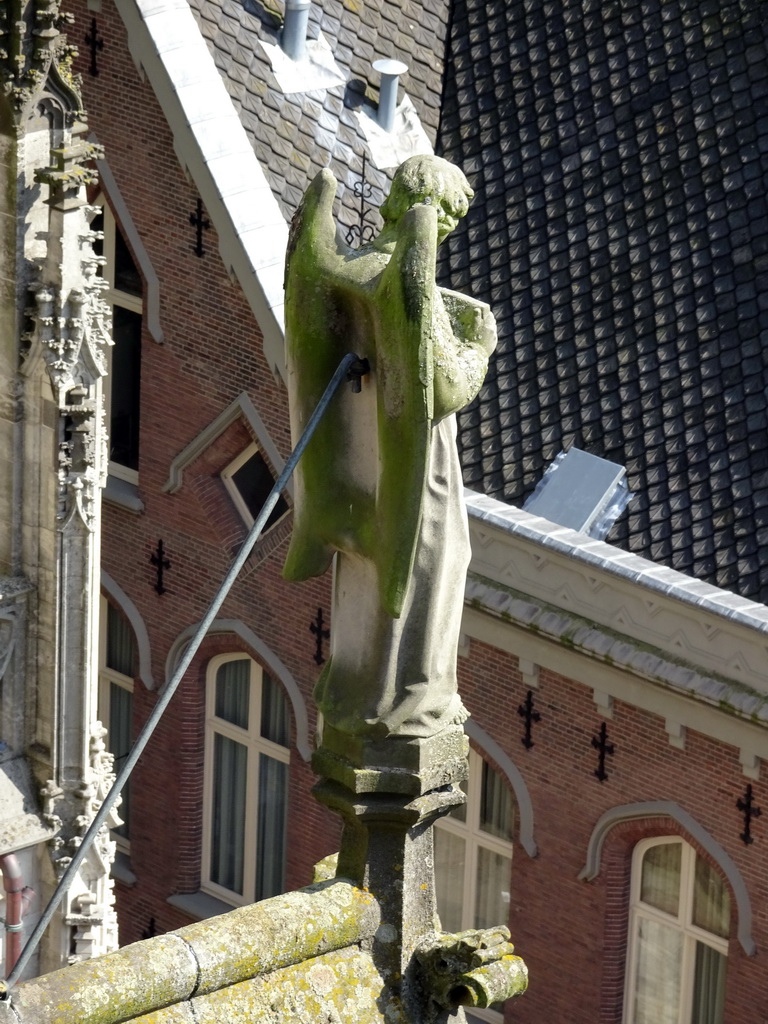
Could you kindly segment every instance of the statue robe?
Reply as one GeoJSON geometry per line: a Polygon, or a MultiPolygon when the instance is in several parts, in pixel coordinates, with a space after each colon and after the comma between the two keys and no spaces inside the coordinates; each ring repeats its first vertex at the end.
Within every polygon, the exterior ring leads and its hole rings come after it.
{"type": "Polygon", "coordinates": [[[453,413],[473,398],[485,374],[491,318],[487,306],[435,286],[438,213],[429,204],[414,206],[401,219],[392,256],[372,246],[357,252],[337,244],[331,210],[337,182],[328,170],[314,180],[292,224],[286,271],[286,327],[288,378],[293,436],[296,442],[340,360],[351,350],[369,361],[371,372],[362,380],[362,393],[338,392],[300,463],[295,484],[295,521],[284,573],[288,579],[305,579],[325,572],[337,551],[330,656],[316,689],[317,703],[326,721],[342,732],[374,738],[428,736],[465,717],[456,686],[455,663],[469,548],[453,413]]]}

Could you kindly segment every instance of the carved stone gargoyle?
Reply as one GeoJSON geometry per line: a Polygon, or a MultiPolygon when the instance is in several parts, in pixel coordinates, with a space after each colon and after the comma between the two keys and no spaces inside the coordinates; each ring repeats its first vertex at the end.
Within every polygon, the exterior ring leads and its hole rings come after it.
{"type": "Polygon", "coordinates": [[[414,954],[422,973],[422,984],[432,1001],[442,1009],[453,1010],[460,1006],[485,1008],[524,992],[527,986],[527,969],[522,959],[514,955],[514,947],[510,941],[510,932],[505,926],[481,930],[469,930],[453,934],[444,933],[438,936],[435,941],[416,950],[414,954]]]}

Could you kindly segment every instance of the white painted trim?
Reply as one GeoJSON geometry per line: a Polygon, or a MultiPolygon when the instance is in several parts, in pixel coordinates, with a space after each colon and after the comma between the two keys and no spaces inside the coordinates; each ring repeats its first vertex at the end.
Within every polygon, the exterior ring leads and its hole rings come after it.
{"type": "Polygon", "coordinates": [[[690,691],[697,690],[706,700],[734,702],[737,712],[768,719],[768,678],[764,670],[768,653],[768,608],[644,559],[474,492],[465,491],[469,516],[474,580],[467,596],[499,616],[564,640],[614,662],[630,662],[633,670],[646,676],[662,672],[669,684],[690,691]],[[725,680],[736,685],[729,697],[725,680]]]}
{"type": "Polygon", "coordinates": [[[139,678],[147,689],[151,690],[155,689],[151,666],[151,648],[148,633],[143,619],[134,603],[110,575],[102,569],[101,574],[101,586],[104,592],[109,595],[125,616],[132,628],[136,639],[139,664],[139,678]]]}
{"type": "MultiPolygon", "coordinates": [[[[280,681],[285,688],[291,702],[296,729],[296,747],[303,760],[309,761],[312,749],[309,739],[308,720],[305,702],[297,683],[290,672],[273,651],[246,625],[242,621],[233,619],[216,619],[211,625],[207,635],[234,633],[253,651],[256,659],[261,662],[274,678],[280,681]]],[[[166,680],[170,679],[186,649],[188,643],[200,625],[196,623],[187,627],[176,637],[169,650],[166,660],[166,680]]]]}
{"type": "MultiPolygon", "coordinates": [[[[160,318],[160,291],[159,280],[139,234],[132,219],[126,203],[107,161],[102,159],[96,161],[101,189],[107,197],[115,218],[119,223],[120,227],[134,254],[146,286],[146,309],[144,315],[150,335],[158,344],[164,341],[160,318]]],[[[91,141],[97,142],[95,136],[91,136],[91,141]]],[[[126,304],[121,298],[120,304],[126,304]]]]}
{"type": "Polygon", "coordinates": [[[239,282],[262,331],[265,355],[273,372],[285,379],[283,280],[288,227],[204,39],[187,0],[116,0],[116,6],[126,27],[129,48],[140,71],[146,76],[174,135],[174,145],[180,164],[193,180],[219,239],[219,248],[226,267],[239,282]],[[237,210],[250,210],[252,230],[242,231],[237,210]]]}
{"type": "Polygon", "coordinates": [[[747,956],[754,956],[757,950],[752,934],[752,909],[748,891],[740,871],[731,857],[706,829],[686,811],[673,801],[651,801],[612,807],[602,815],[595,825],[587,845],[586,864],[578,876],[579,880],[592,881],[600,874],[602,849],[605,839],[613,827],[621,822],[646,818],[669,817],[676,821],[708,854],[719,867],[727,879],[735,898],[738,918],[737,937],[747,956]]]}
{"type": "MultiPolygon", "coordinates": [[[[734,747],[751,751],[756,756],[768,761],[768,730],[765,723],[768,701],[758,700],[744,688],[730,687],[721,680],[698,676],[694,671],[652,655],[647,649],[608,635],[615,656],[603,659],[597,652],[562,641],[561,634],[548,635],[546,630],[554,618],[560,623],[564,617],[550,610],[536,607],[541,613],[532,630],[529,623],[476,607],[478,603],[469,580],[461,630],[465,635],[573,680],[592,691],[597,690],[664,719],[668,719],[734,747]],[[638,665],[649,666],[648,657],[658,673],[642,672],[638,665]],[[750,713],[750,707],[756,702],[763,714],[750,713]],[[728,714],[723,709],[721,700],[729,702],[728,714]]],[[[597,628],[589,627],[591,633],[598,635],[597,628]]],[[[526,607],[535,607],[530,600],[526,607]]]]}
{"type": "Polygon", "coordinates": [[[533,807],[530,795],[521,773],[506,753],[482,728],[474,718],[469,718],[464,725],[464,731],[469,738],[496,763],[507,779],[514,793],[517,804],[519,821],[518,840],[529,857],[534,858],[538,855],[538,848],[534,838],[534,820],[533,807]]]}
{"type": "MultiPolygon", "coordinates": [[[[168,478],[162,489],[163,493],[175,494],[182,486],[183,471],[199,457],[227,428],[241,416],[246,420],[256,437],[260,447],[265,453],[278,475],[284,467],[284,462],[271,439],[259,414],[250,398],[245,392],[241,392],[235,400],[228,406],[195,437],[171,462],[168,478]]],[[[293,493],[291,481],[287,486],[289,493],[293,493]]]]}

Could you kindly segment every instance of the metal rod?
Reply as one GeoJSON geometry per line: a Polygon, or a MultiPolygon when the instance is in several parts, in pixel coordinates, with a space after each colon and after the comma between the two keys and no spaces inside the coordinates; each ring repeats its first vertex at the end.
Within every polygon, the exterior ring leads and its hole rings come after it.
{"type": "Polygon", "coordinates": [[[298,443],[288,459],[261,511],[171,678],[163,689],[155,706],[135,742],[115,780],[65,871],[52,897],[31,934],[5,984],[0,983],[0,998],[9,999],[11,987],[16,984],[71,883],[77,871],[123,788],[200,646],[254,545],[337,389],[347,377],[354,363],[360,362],[355,354],[348,354],[340,363],[311,417],[298,443]]]}

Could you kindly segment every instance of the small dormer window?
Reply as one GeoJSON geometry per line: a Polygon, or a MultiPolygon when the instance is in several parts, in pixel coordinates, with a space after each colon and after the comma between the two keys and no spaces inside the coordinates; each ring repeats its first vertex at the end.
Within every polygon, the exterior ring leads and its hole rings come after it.
{"type": "MultiPolygon", "coordinates": [[[[256,445],[252,444],[221,472],[221,476],[230,495],[238,510],[249,527],[253,525],[274,485],[275,478],[261,451],[256,445]]],[[[280,496],[264,527],[264,533],[281,520],[288,511],[288,506],[285,500],[280,496]]]]}

